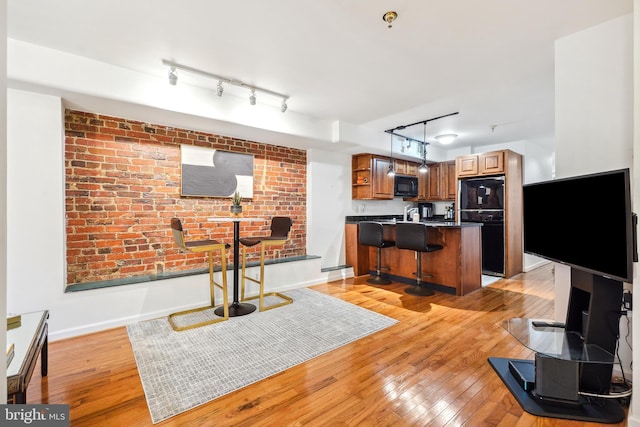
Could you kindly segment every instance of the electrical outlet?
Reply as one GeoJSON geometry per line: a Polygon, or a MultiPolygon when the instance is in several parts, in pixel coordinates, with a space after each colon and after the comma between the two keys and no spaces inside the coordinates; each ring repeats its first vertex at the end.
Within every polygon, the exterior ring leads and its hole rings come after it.
{"type": "Polygon", "coordinates": [[[632,293],[630,292],[624,292],[623,295],[623,307],[628,311],[632,311],[632,293]]]}

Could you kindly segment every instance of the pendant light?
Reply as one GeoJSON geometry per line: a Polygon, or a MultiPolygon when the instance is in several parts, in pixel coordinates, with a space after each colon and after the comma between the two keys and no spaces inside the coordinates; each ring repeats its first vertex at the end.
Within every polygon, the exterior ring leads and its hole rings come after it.
{"type": "Polygon", "coordinates": [[[395,176],[394,164],[393,153],[393,135],[394,134],[390,133],[390,156],[391,158],[389,166],[387,173],[388,174],[386,175],[391,177],[395,176]]]}
{"type": "Polygon", "coordinates": [[[427,146],[426,139],[426,120],[424,123],[424,130],[422,146],[422,163],[418,169],[420,173],[425,173],[428,171],[428,167],[426,163],[426,144],[427,146]]]}

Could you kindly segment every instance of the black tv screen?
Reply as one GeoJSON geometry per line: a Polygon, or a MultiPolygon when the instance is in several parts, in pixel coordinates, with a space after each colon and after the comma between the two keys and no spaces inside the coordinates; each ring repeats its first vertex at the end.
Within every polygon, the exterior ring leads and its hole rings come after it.
{"type": "Polygon", "coordinates": [[[523,185],[523,218],[524,252],[538,256],[595,274],[613,279],[631,283],[633,278],[632,265],[635,250],[634,227],[631,209],[630,184],[629,169],[611,171],[523,185]]]}

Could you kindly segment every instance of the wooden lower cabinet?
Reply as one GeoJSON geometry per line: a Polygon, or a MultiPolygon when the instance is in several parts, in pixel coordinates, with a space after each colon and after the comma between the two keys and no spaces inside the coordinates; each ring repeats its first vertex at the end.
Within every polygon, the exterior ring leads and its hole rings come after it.
{"type": "MultiPolygon", "coordinates": [[[[444,249],[429,253],[421,253],[423,273],[433,275],[424,281],[444,287],[443,290],[461,296],[481,288],[482,262],[480,226],[451,226],[447,227],[430,227],[429,243],[444,245],[444,249]]],[[[347,252],[346,257],[347,264],[353,266],[356,283],[365,283],[371,271],[375,269],[377,248],[362,245],[358,243],[357,224],[346,224],[345,236],[347,252]]],[[[389,247],[382,250],[382,265],[390,269],[382,273],[388,274],[392,280],[401,281],[405,283],[415,283],[416,260],[414,251],[389,247]]],[[[395,240],[395,226],[390,224],[384,226],[385,232],[390,239],[395,240]]]]}

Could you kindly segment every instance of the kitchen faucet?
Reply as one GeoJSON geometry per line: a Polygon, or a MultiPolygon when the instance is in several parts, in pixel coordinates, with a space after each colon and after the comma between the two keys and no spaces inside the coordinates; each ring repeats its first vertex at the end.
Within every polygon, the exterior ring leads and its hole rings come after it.
{"type": "Polygon", "coordinates": [[[409,221],[408,214],[408,209],[412,207],[414,205],[410,204],[404,207],[403,216],[403,220],[405,221],[409,221]]]}

